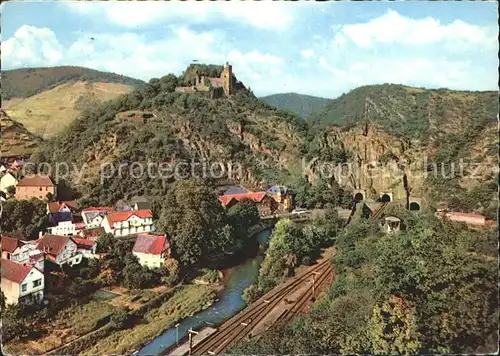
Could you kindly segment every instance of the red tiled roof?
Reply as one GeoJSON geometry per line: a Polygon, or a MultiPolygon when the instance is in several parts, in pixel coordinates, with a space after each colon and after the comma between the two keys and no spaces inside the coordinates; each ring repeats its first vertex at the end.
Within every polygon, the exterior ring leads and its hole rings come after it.
{"type": "Polygon", "coordinates": [[[81,222],[78,222],[74,223],[74,225],[76,230],[80,230],[84,229],[86,225],[84,224],[86,223],[81,222]]]}
{"type": "Polygon", "coordinates": [[[449,217],[465,217],[479,219],[485,219],[485,217],[481,215],[472,213],[453,212],[448,212],[445,214],[449,217]]]}
{"type": "Polygon", "coordinates": [[[113,212],[108,214],[107,217],[110,226],[113,226],[114,223],[119,222],[127,221],[129,219],[133,216],[136,216],[142,219],[148,218],[152,218],[152,214],[151,210],[147,209],[144,209],[140,210],[135,210],[119,212],[113,212]]]}
{"type": "Polygon", "coordinates": [[[76,243],[78,248],[91,249],[96,243],[96,242],[86,239],[72,237],[73,241],[76,243]]]}
{"type": "Polygon", "coordinates": [[[5,235],[1,237],[1,250],[9,253],[13,253],[20,245],[21,247],[21,241],[18,239],[16,239],[5,235]]]}
{"type": "Polygon", "coordinates": [[[45,234],[44,236],[37,240],[37,247],[40,251],[45,252],[51,255],[57,256],[63,249],[67,242],[72,237],[66,236],[55,235],[49,234],[45,234]]]}
{"type": "Polygon", "coordinates": [[[114,211],[114,208],[110,207],[89,207],[84,209],[83,208],[82,212],[95,211],[101,211],[110,212],[114,211]]]}
{"type": "Polygon", "coordinates": [[[223,206],[227,206],[231,200],[235,199],[236,201],[240,201],[244,199],[248,199],[252,200],[256,202],[261,202],[267,194],[264,192],[247,192],[249,193],[234,194],[219,196],[219,200],[222,204],[223,206]]]}
{"type": "Polygon", "coordinates": [[[78,203],[74,200],[70,200],[72,201],[62,201],[52,202],[48,203],[48,209],[50,213],[55,213],[57,212],[65,206],[73,210],[77,210],[79,207],[78,203]]]}
{"type": "Polygon", "coordinates": [[[86,238],[97,237],[105,233],[105,231],[104,227],[96,227],[98,228],[87,229],[83,230],[82,233],[83,237],[86,238]]]}
{"type": "Polygon", "coordinates": [[[17,186],[34,186],[38,187],[41,186],[50,187],[54,187],[54,185],[52,181],[49,176],[36,174],[37,175],[33,175],[27,176],[20,180],[17,186]]]}
{"type": "Polygon", "coordinates": [[[169,242],[166,237],[166,235],[161,236],[148,234],[138,234],[132,251],[135,252],[156,255],[160,255],[164,251],[170,247],[169,242]]]}
{"type": "Polygon", "coordinates": [[[1,259],[1,278],[9,280],[17,283],[21,283],[26,277],[33,267],[30,265],[26,265],[9,260],[5,259],[1,259]]]}

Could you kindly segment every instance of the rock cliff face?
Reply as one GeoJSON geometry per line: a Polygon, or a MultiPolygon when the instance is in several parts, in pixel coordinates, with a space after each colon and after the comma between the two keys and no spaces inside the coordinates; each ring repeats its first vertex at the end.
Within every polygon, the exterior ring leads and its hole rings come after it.
{"type": "MultiPolygon", "coordinates": [[[[420,193],[422,182],[423,163],[425,158],[425,152],[420,152],[418,142],[400,139],[393,136],[383,131],[375,125],[366,125],[346,129],[335,127],[331,128],[322,135],[315,138],[320,149],[339,147],[349,153],[350,158],[348,163],[338,166],[333,170],[335,179],[340,185],[356,189],[365,190],[369,198],[375,199],[385,192],[391,192],[395,200],[405,200],[409,194],[416,196],[420,193]]],[[[318,161],[314,166],[314,171],[317,175],[321,175],[321,169],[325,162],[318,161]]]]}

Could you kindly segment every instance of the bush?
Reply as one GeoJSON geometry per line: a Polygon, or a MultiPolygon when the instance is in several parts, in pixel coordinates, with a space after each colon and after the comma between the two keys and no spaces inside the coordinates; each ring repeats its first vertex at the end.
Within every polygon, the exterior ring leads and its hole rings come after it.
{"type": "Polygon", "coordinates": [[[249,304],[256,300],[263,295],[262,291],[260,290],[256,284],[252,284],[243,291],[242,299],[248,304],[249,304]]]}
{"type": "Polygon", "coordinates": [[[130,319],[130,315],[129,315],[127,310],[123,309],[120,309],[112,314],[111,317],[110,321],[112,326],[117,330],[127,328],[129,325],[130,319]]]}

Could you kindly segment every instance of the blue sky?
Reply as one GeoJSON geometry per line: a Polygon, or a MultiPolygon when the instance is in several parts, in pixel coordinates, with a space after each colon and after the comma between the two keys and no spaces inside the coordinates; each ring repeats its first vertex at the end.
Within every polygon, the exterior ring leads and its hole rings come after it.
{"type": "Polygon", "coordinates": [[[171,73],[179,74],[194,58],[201,62],[222,64],[229,60],[237,77],[259,95],[283,92],[296,92],[327,97],[335,97],[357,86],[389,82],[433,88],[440,87],[467,90],[498,90],[497,6],[495,2],[431,2],[425,1],[403,2],[236,2],[79,2],[47,1],[43,2],[11,2],[2,4],[2,69],[43,66],[78,65],[127,75],[145,80],[171,73]]]}

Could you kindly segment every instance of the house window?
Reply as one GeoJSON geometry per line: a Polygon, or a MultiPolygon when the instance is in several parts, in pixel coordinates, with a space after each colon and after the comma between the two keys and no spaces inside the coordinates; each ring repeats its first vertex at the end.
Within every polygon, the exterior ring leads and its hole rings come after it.
{"type": "Polygon", "coordinates": [[[34,288],[40,286],[42,282],[41,283],[41,279],[40,279],[33,281],[33,286],[34,288]]]}
{"type": "Polygon", "coordinates": [[[39,187],[39,191],[42,191],[42,187],[39,187]]]}
{"type": "Polygon", "coordinates": [[[22,284],[21,286],[21,290],[22,292],[26,292],[27,290],[27,284],[22,284]]]}

